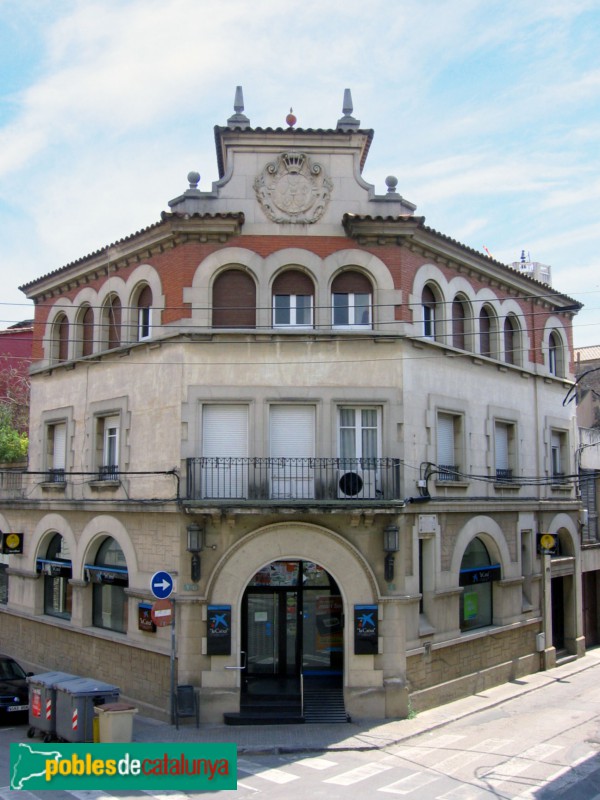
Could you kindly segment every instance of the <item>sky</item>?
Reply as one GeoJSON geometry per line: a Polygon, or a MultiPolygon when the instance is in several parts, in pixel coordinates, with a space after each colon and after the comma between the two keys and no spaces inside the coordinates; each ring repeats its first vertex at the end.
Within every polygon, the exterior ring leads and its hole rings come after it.
{"type": "Polygon", "coordinates": [[[283,127],[291,107],[301,128],[334,128],[342,113],[343,89],[350,88],[360,127],[376,132],[362,176],[383,195],[388,174],[398,177],[397,191],[416,206],[428,226],[508,265],[525,255],[552,268],[552,287],[585,305],[573,323],[576,348],[600,343],[600,0],[285,0],[44,0],[0,0],[0,328],[33,316],[33,310],[19,287],[158,221],[169,200],[188,189],[187,172],[198,170],[204,191],[218,178],[213,129],[232,114],[236,85],[243,85],[245,112],[253,127],[283,127]]]}

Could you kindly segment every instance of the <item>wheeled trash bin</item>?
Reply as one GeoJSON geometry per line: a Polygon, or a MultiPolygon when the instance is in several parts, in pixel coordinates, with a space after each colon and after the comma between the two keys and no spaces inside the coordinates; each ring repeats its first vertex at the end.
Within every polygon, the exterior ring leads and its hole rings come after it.
{"type": "Polygon", "coordinates": [[[119,687],[88,678],[73,678],[56,684],[56,732],[59,739],[68,742],[77,743],[94,741],[94,708],[109,703],[117,702],[119,698],[119,687]]]}
{"type": "Polygon", "coordinates": [[[99,739],[100,743],[127,743],[132,742],[133,728],[133,721],[134,715],[138,713],[138,709],[132,705],[124,702],[118,702],[116,703],[109,703],[96,707],[94,711],[98,714],[99,722],[99,739]]]}
{"type": "Polygon", "coordinates": [[[57,671],[52,671],[28,676],[27,681],[29,685],[29,728],[26,735],[31,739],[38,731],[46,743],[56,737],[56,684],[60,682],[73,679],[78,677],[69,673],[57,671]]]}

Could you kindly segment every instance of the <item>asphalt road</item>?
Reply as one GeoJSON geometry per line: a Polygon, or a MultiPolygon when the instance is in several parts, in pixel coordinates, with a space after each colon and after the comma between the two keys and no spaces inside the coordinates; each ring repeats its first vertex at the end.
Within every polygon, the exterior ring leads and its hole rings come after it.
{"type": "MultiPolygon", "coordinates": [[[[414,736],[398,744],[374,751],[329,751],[320,753],[276,755],[241,755],[238,760],[238,790],[199,794],[167,793],[159,795],[150,792],[114,793],[121,797],[155,797],[159,800],[187,800],[194,797],[210,797],[264,800],[346,799],[400,797],[410,800],[483,800],[505,798],[513,800],[600,800],[600,666],[551,683],[542,688],[448,724],[441,728],[414,736]]],[[[0,728],[0,800],[110,800],[110,795],[92,791],[63,792],[43,791],[39,793],[9,790],[9,743],[26,740],[27,725],[0,728]]]]}

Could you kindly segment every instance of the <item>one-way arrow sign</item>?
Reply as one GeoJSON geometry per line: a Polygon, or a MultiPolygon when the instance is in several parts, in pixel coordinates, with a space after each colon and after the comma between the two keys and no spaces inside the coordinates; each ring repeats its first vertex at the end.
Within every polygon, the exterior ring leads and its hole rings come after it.
{"type": "Polygon", "coordinates": [[[159,599],[165,599],[170,596],[174,588],[173,579],[169,573],[165,571],[158,571],[151,577],[151,590],[154,596],[159,599]]]}

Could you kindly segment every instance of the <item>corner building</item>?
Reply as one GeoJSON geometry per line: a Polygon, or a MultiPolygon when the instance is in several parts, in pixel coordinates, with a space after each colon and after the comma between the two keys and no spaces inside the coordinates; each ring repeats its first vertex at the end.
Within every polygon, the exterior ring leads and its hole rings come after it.
{"type": "Polygon", "coordinates": [[[196,172],[157,223],[20,287],[35,304],[29,469],[2,473],[0,528],[23,533],[23,552],[5,556],[6,602],[0,606],[0,627],[14,654],[41,669],[64,669],[114,683],[147,714],[169,715],[172,629],[153,623],[153,575],[167,571],[174,581],[176,681],[198,688],[203,721],[255,719],[257,714],[304,716],[401,717],[583,654],[579,507],[572,473],[577,431],[571,406],[561,404],[571,384],[573,299],[426,226],[391,175],[380,195],[362,176],[374,132],[361,128],[346,90],[342,117],[332,129],[252,128],[238,88],[234,115],[214,132],[220,179],[205,191],[196,172]]]}

